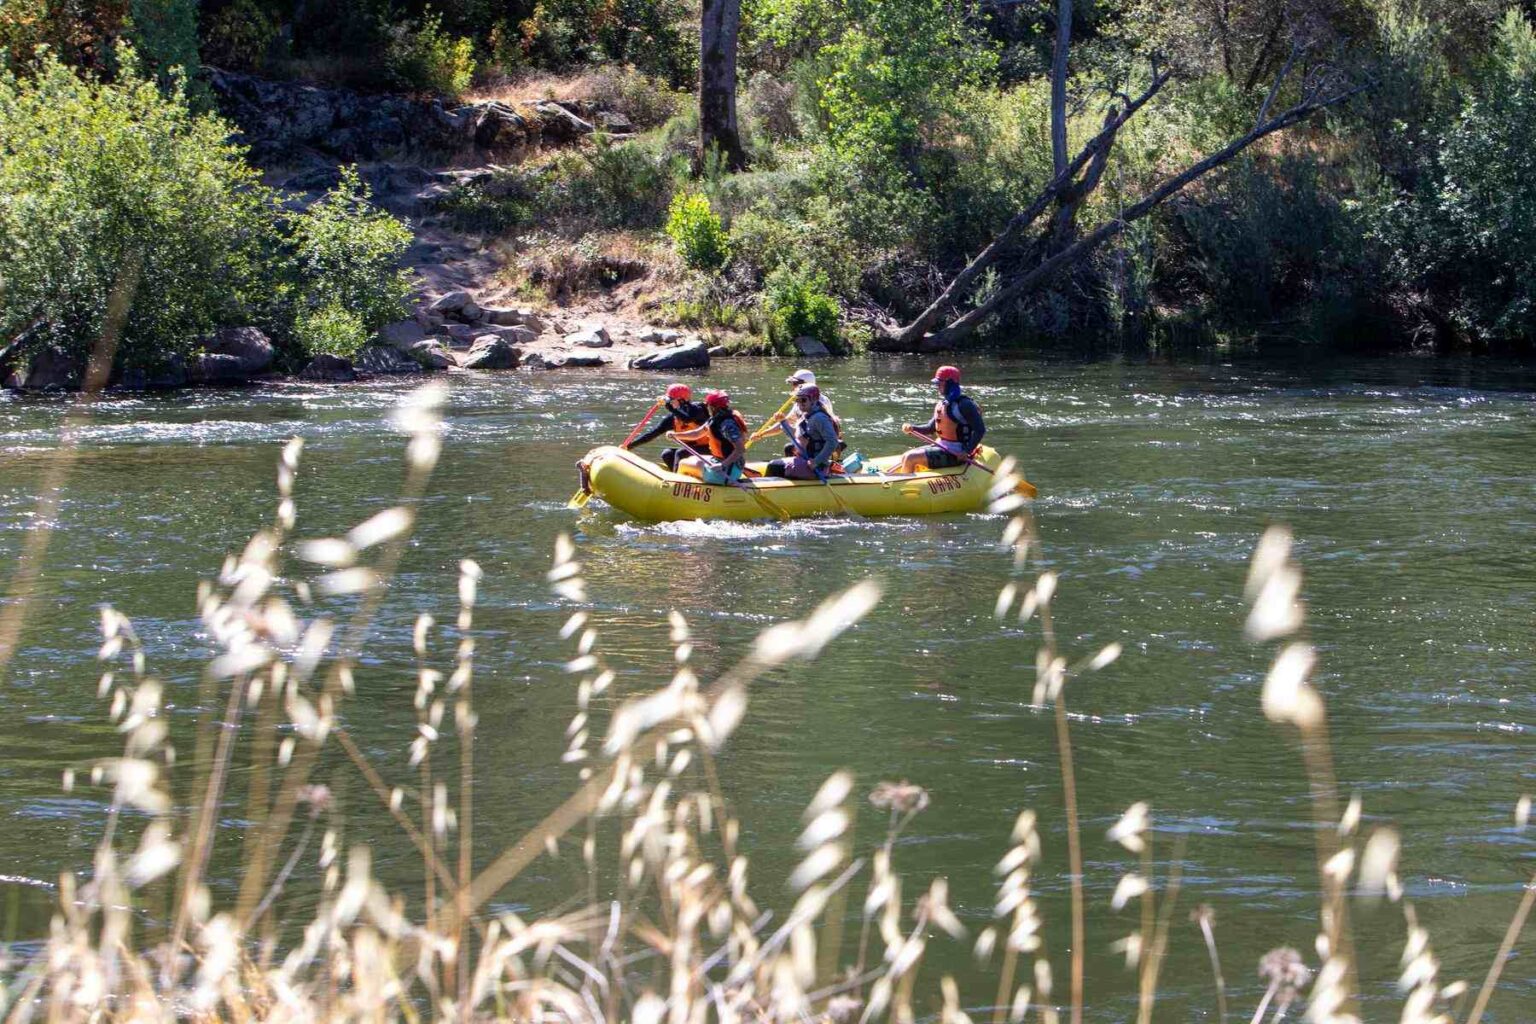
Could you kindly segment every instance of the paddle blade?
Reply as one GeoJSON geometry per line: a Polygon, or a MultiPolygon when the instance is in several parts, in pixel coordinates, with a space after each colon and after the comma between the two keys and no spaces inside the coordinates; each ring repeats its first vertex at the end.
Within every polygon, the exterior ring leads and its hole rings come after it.
{"type": "Polygon", "coordinates": [[[589,492],[585,491],[577,491],[566,504],[567,509],[579,509],[584,507],[593,495],[589,492]]]}
{"type": "Polygon", "coordinates": [[[1026,480],[1021,479],[1015,486],[1015,492],[1027,498],[1033,499],[1038,496],[1037,488],[1033,484],[1026,480]]]}

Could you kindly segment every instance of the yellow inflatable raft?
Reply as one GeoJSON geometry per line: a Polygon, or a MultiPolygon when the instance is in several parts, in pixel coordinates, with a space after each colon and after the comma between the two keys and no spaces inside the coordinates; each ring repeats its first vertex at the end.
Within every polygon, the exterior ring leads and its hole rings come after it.
{"type": "MultiPolygon", "coordinates": [[[[674,473],[630,451],[611,445],[595,449],[577,463],[584,489],[630,515],[647,521],[714,519],[744,520],[857,513],[866,517],[971,512],[985,508],[994,476],[967,466],[899,476],[864,474],[830,477],[830,483],[763,477],[745,479],[741,486],[705,484],[697,478],[674,473]]],[[[979,463],[992,469],[1002,460],[996,451],[984,446],[977,455],[979,463]]],[[[871,461],[882,472],[901,458],[897,455],[871,461]]],[[[750,463],[749,468],[761,472],[763,463],[750,463]]]]}

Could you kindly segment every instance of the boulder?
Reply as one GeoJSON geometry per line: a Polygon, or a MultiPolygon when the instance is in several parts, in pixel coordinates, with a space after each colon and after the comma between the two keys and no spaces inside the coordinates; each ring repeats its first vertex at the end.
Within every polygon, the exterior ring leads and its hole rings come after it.
{"type": "Polygon", "coordinates": [[[577,347],[596,348],[612,347],[613,341],[604,327],[597,328],[580,332],[569,336],[565,338],[566,343],[577,347]]]}
{"type": "Polygon", "coordinates": [[[379,330],[374,340],[376,344],[406,354],[417,344],[426,339],[426,332],[421,324],[415,319],[394,322],[386,325],[379,330]]]}
{"type": "Polygon", "coordinates": [[[574,354],[565,357],[559,364],[562,368],[585,368],[607,366],[610,360],[600,355],[594,354],[574,354]]]}
{"type": "Polygon", "coordinates": [[[438,370],[447,369],[457,364],[451,354],[438,342],[428,340],[419,342],[411,348],[409,355],[422,367],[431,370],[438,370]]]}
{"type": "Polygon", "coordinates": [[[596,125],[609,133],[623,135],[633,134],[635,130],[634,125],[630,118],[622,113],[614,111],[600,111],[595,114],[593,119],[596,125]]]}
{"type": "Polygon", "coordinates": [[[707,368],[711,362],[708,347],[703,341],[696,340],[634,358],[629,363],[630,369],[649,370],[669,370],[707,368]]]}
{"type": "Polygon", "coordinates": [[[485,322],[500,326],[521,326],[532,330],[536,335],[544,333],[548,328],[544,320],[533,310],[529,308],[508,309],[504,308],[483,308],[481,317],[485,322]]]}
{"type": "Polygon", "coordinates": [[[50,345],[33,352],[28,360],[27,373],[14,372],[7,381],[8,386],[19,390],[40,391],[75,391],[81,387],[82,369],[80,362],[60,349],[50,345]]]}
{"type": "Polygon", "coordinates": [[[520,358],[520,351],[504,338],[498,337],[486,337],[478,340],[460,362],[462,368],[487,370],[498,369],[512,369],[518,365],[520,358]]]}
{"type": "Polygon", "coordinates": [[[794,339],[793,344],[801,356],[812,358],[828,357],[832,354],[825,344],[815,337],[803,335],[794,339]]]}
{"type": "Polygon", "coordinates": [[[163,366],[153,368],[127,367],[122,370],[121,375],[113,387],[118,390],[134,392],[173,389],[183,387],[188,383],[187,367],[184,360],[179,356],[172,355],[163,366]]]}
{"type": "Polygon", "coordinates": [[[542,125],[541,141],[548,144],[560,145],[569,143],[591,134],[594,130],[594,126],[555,101],[541,101],[532,106],[542,125]]]}
{"type": "Polygon", "coordinates": [[[720,345],[709,347],[708,353],[711,359],[727,357],[731,354],[726,346],[720,345]]]}
{"type": "Polygon", "coordinates": [[[444,331],[455,346],[466,346],[472,344],[476,339],[494,332],[499,329],[484,325],[471,325],[451,323],[445,326],[444,331]]]}
{"type": "Polygon", "coordinates": [[[679,343],[682,339],[682,334],[675,330],[663,330],[659,332],[658,344],[670,345],[679,343]]]}
{"type": "Polygon", "coordinates": [[[300,374],[303,380],[326,382],[351,382],[358,378],[351,361],[338,355],[322,354],[313,358],[300,374]]]}
{"type": "Polygon", "coordinates": [[[473,300],[467,291],[455,290],[447,293],[430,304],[427,308],[429,312],[444,315],[457,313],[467,305],[473,305],[473,300]]]}
{"type": "Polygon", "coordinates": [[[414,373],[422,372],[422,366],[414,359],[391,347],[375,344],[361,349],[355,362],[356,368],[370,373],[388,375],[414,373]]]}
{"type": "Polygon", "coordinates": [[[536,340],[537,334],[532,330],[523,326],[489,327],[482,336],[495,336],[504,338],[513,344],[520,345],[529,344],[536,340]]]}
{"type": "Polygon", "coordinates": [[[457,311],[456,315],[463,321],[467,323],[474,323],[482,320],[483,316],[482,308],[471,301],[466,303],[457,311]]]}
{"type": "Polygon", "coordinates": [[[428,334],[439,333],[441,328],[445,326],[446,321],[444,317],[424,309],[418,309],[414,315],[414,320],[423,331],[428,334]]]}
{"type": "Polygon", "coordinates": [[[188,368],[188,377],[191,383],[209,385],[242,383],[248,381],[252,375],[238,356],[214,353],[204,353],[192,358],[188,368]]]}
{"type": "Polygon", "coordinates": [[[255,375],[270,369],[275,357],[275,349],[268,337],[260,330],[254,327],[227,327],[217,330],[210,338],[204,339],[203,348],[208,354],[234,357],[246,375],[255,375]]]}
{"type": "Polygon", "coordinates": [[[638,336],[638,342],[649,344],[658,344],[662,343],[662,331],[654,328],[650,328],[641,332],[638,336]]]}

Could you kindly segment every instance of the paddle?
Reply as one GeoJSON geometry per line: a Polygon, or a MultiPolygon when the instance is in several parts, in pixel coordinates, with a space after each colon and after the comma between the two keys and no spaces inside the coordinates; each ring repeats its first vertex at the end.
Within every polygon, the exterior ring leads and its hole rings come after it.
{"type": "MultiPolygon", "coordinates": [[[[626,447],[637,436],[648,421],[665,402],[665,398],[660,398],[634,427],[619,447],[626,447]]],[[[566,504],[566,508],[577,509],[582,508],[590,500],[592,493],[584,488],[578,490],[566,504]]]]}
{"type": "Polygon", "coordinates": [[[780,421],[779,426],[784,433],[790,440],[797,454],[809,464],[816,476],[828,489],[829,493],[841,511],[851,517],[860,519],[865,518],[846,504],[833,487],[827,474],[815,466],[794,434],[786,421],[780,421]]]}
{"type": "MultiPolygon", "coordinates": [[[[949,448],[940,443],[940,439],[923,434],[909,426],[903,426],[903,432],[930,445],[935,445],[961,458],[971,465],[995,476],[995,471],[984,465],[968,454],[960,450],[949,448]]],[[[1028,498],[1035,498],[1038,492],[1034,485],[1021,478],[1015,489],[1019,493],[1028,498]]]]}
{"type": "Polygon", "coordinates": [[[770,434],[776,425],[781,424],[784,418],[794,401],[792,394],[775,413],[759,428],[750,435],[745,444],[749,449],[752,444],[770,434]]]}
{"type": "MultiPolygon", "coordinates": [[[[782,521],[788,521],[790,518],[787,512],[758,492],[755,487],[741,482],[732,483],[727,476],[727,486],[733,486],[748,494],[757,501],[760,507],[770,515],[782,521]]],[[[707,458],[680,438],[674,433],[668,433],[668,437],[696,458],[700,459],[701,464],[707,464],[707,458]]]]}

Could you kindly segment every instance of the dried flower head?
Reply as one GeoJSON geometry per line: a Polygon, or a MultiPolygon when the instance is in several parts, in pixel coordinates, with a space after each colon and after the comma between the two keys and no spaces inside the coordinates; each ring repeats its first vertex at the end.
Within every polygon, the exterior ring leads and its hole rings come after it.
{"type": "Polygon", "coordinates": [[[885,781],[880,783],[869,793],[869,801],[876,808],[904,815],[911,815],[926,809],[930,802],[930,796],[924,788],[903,779],[900,783],[885,781]]]}

